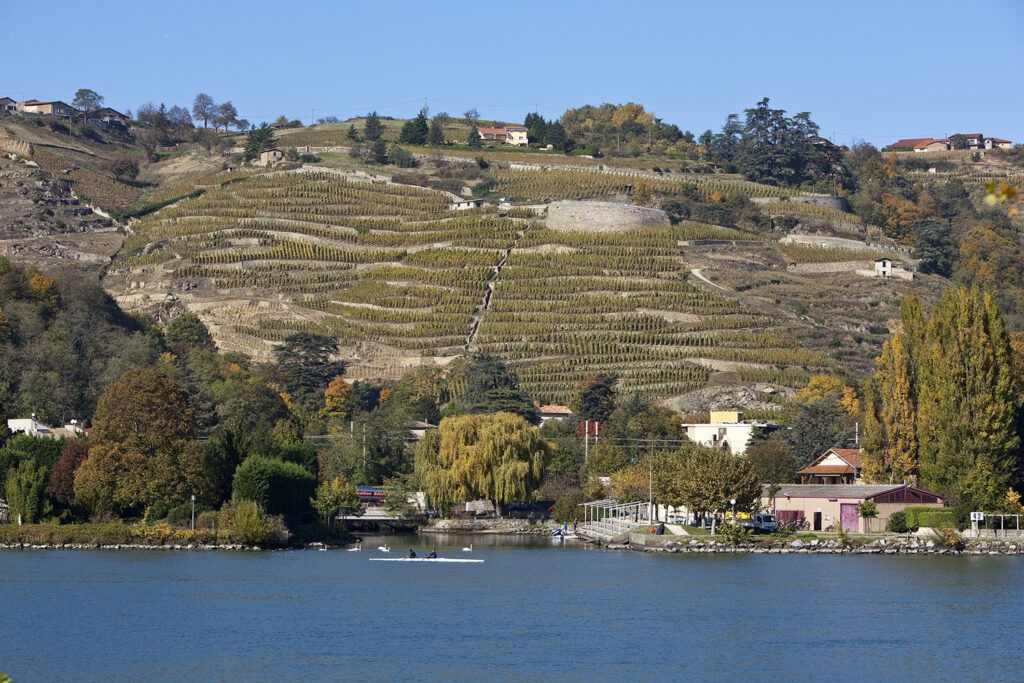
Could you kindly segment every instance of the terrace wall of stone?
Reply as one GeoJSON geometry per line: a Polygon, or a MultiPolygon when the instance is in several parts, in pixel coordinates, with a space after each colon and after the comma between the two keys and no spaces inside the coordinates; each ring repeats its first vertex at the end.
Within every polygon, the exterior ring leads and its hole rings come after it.
{"type": "Polygon", "coordinates": [[[587,201],[555,201],[548,206],[547,227],[553,230],[566,231],[617,232],[663,226],[668,223],[667,215],[660,209],[609,202],[587,201]]]}

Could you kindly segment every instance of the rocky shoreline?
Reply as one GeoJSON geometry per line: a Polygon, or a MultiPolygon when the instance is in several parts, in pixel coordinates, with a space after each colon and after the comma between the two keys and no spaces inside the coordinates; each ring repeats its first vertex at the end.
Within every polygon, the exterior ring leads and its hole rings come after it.
{"type": "Polygon", "coordinates": [[[132,544],[124,543],[112,544],[90,543],[51,543],[44,544],[22,543],[0,543],[0,550],[168,550],[191,551],[257,551],[265,550],[259,547],[237,544],[132,544]]]}
{"type": "Polygon", "coordinates": [[[1024,542],[967,541],[953,546],[942,545],[932,540],[879,539],[865,543],[815,539],[808,541],[797,539],[791,541],[779,540],[733,544],[714,540],[675,540],[682,537],[647,536],[639,534],[631,534],[627,541],[606,543],[602,546],[610,550],[629,550],[645,552],[691,553],[809,554],[888,555],[978,555],[1015,556],[1024,555],[1024,542]]]}
{"type": "Polygon", "coordinates": [[[513,519],[438,519],[433,521],[427,526],[419,529],[418,533],[462,533],[485,534],[514,534],[549,535],[556,526],[531,524],[525,520],[513,519]]]}

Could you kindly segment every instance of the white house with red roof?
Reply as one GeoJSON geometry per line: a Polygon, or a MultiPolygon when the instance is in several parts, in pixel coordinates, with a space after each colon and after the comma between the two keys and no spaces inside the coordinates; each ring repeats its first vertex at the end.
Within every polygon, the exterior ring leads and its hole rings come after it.
{"type": "Polygon", "coordinates": [[[483,140],[496,141],[518,146],[528,146],[528,141],[527,128],[524,126],[506,126],[502,127],[478,127],[478,132],[483,140]]]}

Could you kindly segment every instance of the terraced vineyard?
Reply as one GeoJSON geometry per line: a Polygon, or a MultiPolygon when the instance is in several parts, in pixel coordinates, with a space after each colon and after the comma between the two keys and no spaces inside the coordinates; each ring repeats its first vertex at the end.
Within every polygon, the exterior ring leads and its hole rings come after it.
{"type": "Polygon", "coordinates": [[[753,183],[734,176],[671,175],[665,176],[619,171],[555,168],[498,168],[491,172],[497,181],[494,190],[497,194],[539,201],[548,201],[558,199],[585,199],[626,193],[629,187],[642,178],[656,191],[668,193],[682,193],[690,186],[695,186],[705,199],[710,199],[718,191],[723,197],[738,193],[748,197],[775,197],[780,198],[794,194],[791,190],[753,183]]]}
{"type": "Polygon", "coordinates": [[[539,401],[566,401],[574,383],[596,372],[618,372],[622,392],[638,391],[653,397],[667,397],[704,385],[713,367],[761,369],[765,378],[781,378],[783,368],[827,367],[831,362],[816,353],[803,350],[772,321],[735,301],[689,283],[685,255],[677,244],[695,230],[693,223],[673,228],[659,228],[626,233],[564,233],[535,228],[526,233],[496,279],[490,308],[480,325],[477,341],[480,348],[505,358],[517,371],[525,389],[539,401]]]}
{"type": "Polygon", "coordinates": [[[393,375],[425,356],[449,357],[461,352],[493,267],[526,224],[488,214],[450,213],[446,195],[419,188],[360,180],[320,171],[236,176],[136,223],[106,281],[127,308],[144,308],[169,297],[201,313],[223,346],[266,358],[273,343],[300,329],[337,335],[354,361],[354,375],[393,375]]]}
{"type": "Polygon", "coordinates": [[[107,278],[108,287],[129,310],[182,305],[200,313],[222,346],[267,358],[273,344],[299,329],[338,335],[353,378],[393,377],[419,362],[444,362],[472,347],[498,354],[519,371],[524,388],[540,401],[566,401],[574,383],[594,372],[613,371],[622,375],[622,389],[657,396],[675,395],[703,385],[713,370],[726,366],[772,377],[802,376],[806,369],[830,365],[830,360],[800,348],[769,319],[733,300],[689,282],[684,242],[696,239],[741,239],[748,234],[693,222],[625,233],[551,232],[538,223],[484,212],[453,212],[444,193],[321,170],[211,175],[200,196],[188,198],[136,222],[107,278]]]}

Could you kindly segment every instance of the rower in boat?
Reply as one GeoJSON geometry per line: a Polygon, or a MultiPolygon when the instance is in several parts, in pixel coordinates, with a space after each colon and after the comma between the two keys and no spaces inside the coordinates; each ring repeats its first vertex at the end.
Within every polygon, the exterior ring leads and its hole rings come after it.
{"type": "Polygon", "coordinates": [[[427,559],[437,559],[437,554],[436,549],[432,549],[428,555],[427,554],[427,559]]]}
{"type": "Polygon", "coordinates": [[[409,553],[407,557],[411,559],[413,559],[417,557],[416,552],[411,548],[410,547],[409,553]]]}

